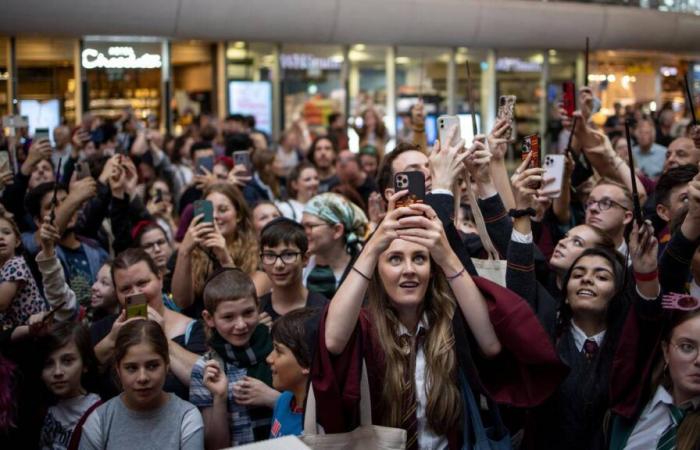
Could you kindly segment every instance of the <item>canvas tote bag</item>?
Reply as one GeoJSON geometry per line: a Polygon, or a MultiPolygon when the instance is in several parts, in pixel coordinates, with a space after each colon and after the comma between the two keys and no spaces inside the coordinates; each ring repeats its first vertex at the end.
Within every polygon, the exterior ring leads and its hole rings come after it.
{"type": "Polygon", "coordinates": [[[506,275],[507,261],[500,259],[497,251],[490,238],[486,229],[485,223],[477,202],[475,195],[472,189],[468,189],[469,202],[472,212],[482,244],[488,256],[487,259],[470,258],[477,271],[478,275],[506,288],[506,275]]]}
{"type": "Polygon", "coordinates": [[[310,384],[305,411],[304,422],[304,434],[300,437],[304,443],[315,450],[368,450],[372,449],[383,450],[401,450],[405,449],[407,434],[404,429],[372,425],[371,420],[371,403],[366,365],[363,359],[361,382],[360,415],[360,425],[352,431],[346,433],[326,434],[318,434],[316,416],[316,403],[312,384],[310,384]]]}

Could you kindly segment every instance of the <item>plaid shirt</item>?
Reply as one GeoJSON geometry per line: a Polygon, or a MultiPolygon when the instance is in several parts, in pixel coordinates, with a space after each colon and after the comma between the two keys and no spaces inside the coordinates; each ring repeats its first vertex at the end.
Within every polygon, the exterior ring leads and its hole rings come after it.
{"type": "MultiPolygon", "coordinates": [[[[247,372],[245,368],[240,368],[230,364],[225,364],[225,372],[228,380],[227,407],[229,418],[229,424],[231,440],[231,445],[236,446],[254,442],[253,429],[255,425],[251,420],[246,406],[236,403],[233,394],[233,383],[237,382],[245,377],[247,372]]],[[[190,391],[190,402],[201,409],[213,406],[213,398],[211,393],[205,386],[203,381],[204,367],[207,360],[203,355],[197,361],[193,367],[191,376],[190,391]]]]}

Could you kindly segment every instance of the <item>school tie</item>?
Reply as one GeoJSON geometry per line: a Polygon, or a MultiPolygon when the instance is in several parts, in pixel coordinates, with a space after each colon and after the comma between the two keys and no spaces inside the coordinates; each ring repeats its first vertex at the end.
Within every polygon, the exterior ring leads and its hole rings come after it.
{"type": "Polygon", "coordinates": [[[657,444],[656,450],[674,450],[676,447],[676,435],[679,426],[685,416],[685,411],[673,405],[668,405],[672,423],[668,428],[661,436],[657,444]]]}
{"type": "Polygon", "coordinates": [[[399,337],[399,341],[402,347],[406,352],[407,365],[408,369],[405,374],[404,387],[404,400],[403,398],[404,411],[402,418],[401,428],[405,429],[407,433],[406,450],[418,450],[417,419],[417,399],[415,389],[415,360],[418,346],[421,345],[426,331],[422,327],[413,341],[409,335],[403,335],[399,337]]]}
{"type": "Polygon", "coordinates": [[[588,361],[590,361],[594,358],[598,351],[599,347],[597,343],[594,339],[588,339],[584,342],[583,349],[584,353],[588,361]]]}

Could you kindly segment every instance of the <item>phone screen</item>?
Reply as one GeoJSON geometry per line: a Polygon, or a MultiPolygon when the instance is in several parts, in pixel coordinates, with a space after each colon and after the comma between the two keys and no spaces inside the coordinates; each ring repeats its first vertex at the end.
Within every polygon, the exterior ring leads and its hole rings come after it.
{"type": "Polygon", "coordinates": [[[234,166],[244,166],[249,174],[252,172],[252,169],[250,157],[250,151],[237,151],[233,153],[234,166]]]}
{"type": "Polygon", "coordinates": [[[206,172],[202,169],[205,168],[210,172],[214,171],[213,170],[214,164],[214,160],[213,156],[205,156],[197,159],[197,164],[198,170],[202,175],[206,172]]]}

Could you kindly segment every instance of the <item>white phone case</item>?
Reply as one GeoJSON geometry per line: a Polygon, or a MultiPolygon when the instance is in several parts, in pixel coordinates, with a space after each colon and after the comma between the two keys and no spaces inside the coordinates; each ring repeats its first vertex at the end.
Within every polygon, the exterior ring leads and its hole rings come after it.
{"type": "Polygon", "coordinates": [[[456,132],[451,142],[451,145],[457,145],[461,138],[461,134],[459,118],[453,115],[442,115],[438,117],[438,131],[439,139],[441,143],[447,142],[449,138],[449,132],[452,126],[456,127],[456,132]]]}
{"type": "Polygon", "coordinates": [[[557,198],[560,196],[563,183],[563,179],[565,166],[565,155],[546,155],[543,162],[543,167],[545,170],[544,179],[554,179],[554,181],[548,184],[544,189],[547,191],[553,191],[558,190],[558,194],[548,196],[552,198],[557,198]]]}

